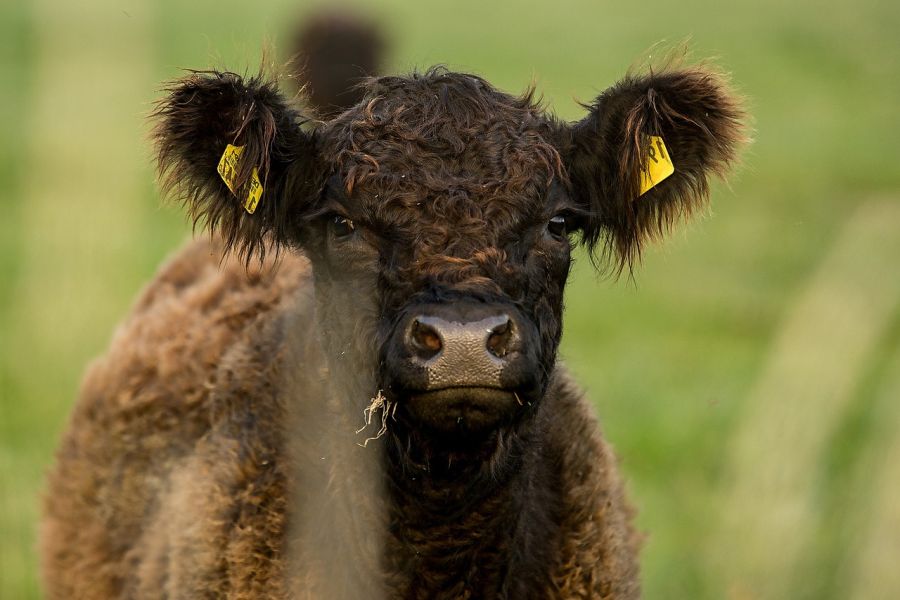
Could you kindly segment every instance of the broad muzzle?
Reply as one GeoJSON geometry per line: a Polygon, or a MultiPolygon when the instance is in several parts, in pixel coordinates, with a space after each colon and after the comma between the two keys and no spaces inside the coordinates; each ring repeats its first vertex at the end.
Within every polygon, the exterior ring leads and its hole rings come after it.
{"type": "Polygon", "coordinates": [[[537,337],[532,327],[514,307],[473,302],[455,302],[443,304],[420,304],[407,311],[392,334],[385,361],[386,373],[393,395],[406,403],[414,416],[442,429],[462,427],[471,429],[489,426],[512,414],[524,404],[523,399],[535,383],[538,369],[536,347],[537,337]]]}

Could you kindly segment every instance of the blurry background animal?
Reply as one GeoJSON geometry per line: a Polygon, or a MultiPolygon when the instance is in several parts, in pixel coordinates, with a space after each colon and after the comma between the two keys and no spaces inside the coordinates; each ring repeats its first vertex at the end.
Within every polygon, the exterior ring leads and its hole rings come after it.
{"type": "Polygon", "coordinates": [[[308,104],[315,108],[318,115],[324,118],[330,118],[356,104],[362,99],[364,89],[362,85],[364,77],[382,74],[388,46],[384,33],[378,23],[356,11],[332,9],[309,15],[302,19],[291,38],[290,54],[287,69],[294,76],[288,80],[297,84],[308,104]]]}

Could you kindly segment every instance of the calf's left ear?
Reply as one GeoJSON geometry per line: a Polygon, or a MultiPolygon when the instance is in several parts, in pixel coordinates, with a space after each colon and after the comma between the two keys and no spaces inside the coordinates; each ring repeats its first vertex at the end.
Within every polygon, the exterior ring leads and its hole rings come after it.
{"type": "Polygon", "coordinates": [[[584,242],[593,250],[600,241],[615,254],[620,268],[631,265],[640,258],[642,246],[647,240],[664,235],[678,219],[689,216],[707,202],[711,174],[724,177],[735,160],[738,149],[745,141],[744,113],[740,101],[730,90],[724,76],[700,66],[649,74],[628,76],[601,94],[589,108],[588,116],[567,128],[567,140],[562,153],[575,198],[587,215],[583,223],[584,242]]]}
{"type": "Polygon", "coordinates": [[[183,202],[190,216],[221,236],[228,250],[234,249],[248,260],[255,254],[262,257],[266,250],[292,242],[300,220],[315,201],[324,181],[322,161],[318,157],[316,134],[301,129],[304,119],[282,96],[275,83],[261,76],[245,78],[233,73],[210,71],[193,73],[172,83],[152,116],[155,126],[153,134],[163,192],[183,202]]]}

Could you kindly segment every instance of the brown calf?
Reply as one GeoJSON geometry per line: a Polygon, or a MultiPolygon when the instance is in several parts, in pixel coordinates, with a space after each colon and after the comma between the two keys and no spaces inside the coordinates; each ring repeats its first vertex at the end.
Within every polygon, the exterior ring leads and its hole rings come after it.
{"type": "Polygon", "coordinates": [[[741,109],[720,75],[699,66],[626,77],[598,97],[581,121],[569,124],[551,117],[531,96],[507,96],[477,76],[434,69],[416,75],[368,79],[361,102],[326,122],[307,123],[269,81],[219,72],[196,73],[174,83],[156,113],[156,139],[164,188],[216,234],[212,243],[196,242],[172,259],[145,291],[104,357],[91,368],[49,481],[42,540],[45,581],[50,598],[634,598],[638,596],[638,540],[615,461],[584,398],[555,358],[562,330],[563,294],[575,243],[606,252],[618,267],[630,267],[644,244],[705,203],[710,174],[724,175],[743,136],[741,109]],[[216,170],[227,146],[242,147],[229,187],[216,170]],[[252,214],[244,206],[253,186],[264,190],[252,214]],[[373,425],[357,433],[366,417],[373,425]]]}

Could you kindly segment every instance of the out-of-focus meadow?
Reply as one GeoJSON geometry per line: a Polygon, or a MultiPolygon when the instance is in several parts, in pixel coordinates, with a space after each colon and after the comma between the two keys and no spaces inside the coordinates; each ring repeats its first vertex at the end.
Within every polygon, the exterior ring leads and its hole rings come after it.
{"type": "MultiPolygon", "coordinates": [[[[632,279],[601,279],[580,259],[568,295],[563,356],[587,388],[622,462],[647,540],[642,561],[647,598],[900,598],[900,219],[900,3],[870,0],[851,3],[832,0],[635,3],[458,0],[445,3],[374,1],[358,4],[383,22],[392,43],[391,71],[439,63],[480,73],[505,90],[519,91],[532,79],[561,117],[579,118],[579,106],[649,55],[687,40],[696,58],[714,56],[748,98],[756,137],[734,179],[716,188],[710,214],[649,252],[632,279]]],[[[144,120],[163,80],[178,76],[180,67],[256,68],[265,39],[278,46],[297,17],[313,7],[293,0],[266,1],[10,0],[0,3],[0,599],[39,598],[35,541],[42,480],[87,362],[103,350],[115,324],[159,262],[191,234],[178,209],[159,206],[144,120]]]]}

